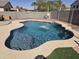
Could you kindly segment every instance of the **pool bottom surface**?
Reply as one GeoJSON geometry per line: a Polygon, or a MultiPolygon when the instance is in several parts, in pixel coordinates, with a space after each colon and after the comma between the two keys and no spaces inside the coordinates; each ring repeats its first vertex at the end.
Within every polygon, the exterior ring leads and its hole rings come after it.
{"type": "Polygon", "coordinates": [[[35,48],[48,41],[53,40],[65,40],[73,37],[73,33],[71,31],[67,30],[63,27],[61,27],[63,26],[54,22],[53,23],[47,22],[43,22],[31,21],[30,21],[23,22],[24,26],[22,27],[11,31],[10,35],[6,41],[5,44],[8,48],[16,50],[27,50],[35,48]]]}

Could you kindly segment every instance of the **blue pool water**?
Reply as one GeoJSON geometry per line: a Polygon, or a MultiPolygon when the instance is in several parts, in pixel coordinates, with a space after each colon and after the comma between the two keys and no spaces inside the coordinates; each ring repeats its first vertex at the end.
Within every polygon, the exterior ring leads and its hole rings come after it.
{"type": "Polygon", "coordinates": [[[71,31],[67,30],[59,24],[55,23],[45,22],[29,21],[25,22],[23,22],[24,24],[24,26],[22,27],[11,31],[10,35],[6,41],[5,44],[8,48],[18,50],[26,50],[35,48],[48,41],[53,40],[65,40],[73,37],[73,33],[71,31]]]}

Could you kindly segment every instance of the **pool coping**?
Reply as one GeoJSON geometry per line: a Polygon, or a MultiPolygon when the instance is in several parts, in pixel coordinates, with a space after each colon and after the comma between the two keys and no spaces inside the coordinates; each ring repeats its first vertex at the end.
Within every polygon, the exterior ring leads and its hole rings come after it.
{"type": "Polygon", "coordinates": [[[67,29],[73,32],[74,33],[75,33],[74,29],[73,31],[71,27],[69,27],[69,24],[64,23],[60,21],[54,20],[53,18],[53,21],[51,20],[44,20],[30,19],[32,20],[28,19],[26,20],[19,20],[11,21],[13,22],[9,24],[4,26],[0,26],[1,31],[0,34],[0,59],[33,59],[36,57],[34,56],[40,55],[44,55],[45,57],[49,55],[54,49],[61,47],[72,47],[79,46],[73,41],[75,40],[79,40],[79,39],[78,39],[75,37],[72,38],[68,40],[63,40],[49,41],[36,48],[30,50],[20,51],[12,50],[6,47],[5,46],[4,44],[6,40],[6,37],[7,39],[10,34],[10,30],[11,31],[15,29],[19,28],[23,26],[23,24],[19,22],[30,21],[42,21],[47,22],[51,22],[55,21],[54,22],[61,24],[64,24],[61,26],[63,26],[67,29]]]}

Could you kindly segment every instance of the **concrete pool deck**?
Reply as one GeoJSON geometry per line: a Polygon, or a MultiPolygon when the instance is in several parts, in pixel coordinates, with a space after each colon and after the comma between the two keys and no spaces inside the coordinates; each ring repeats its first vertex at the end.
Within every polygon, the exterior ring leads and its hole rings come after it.
{"type": "MultiPolygon", "coordinates": [[[[77,46],[78,46],[74,41],[74,40],[79,41],[79,39],[77,39],[74,35],[74,37],[68,40],[61,40],[49,41],[36,48],[30,50],[20,51],[12,50],[8,48],[5,46],[5,42],[9,35],[10,35],[10,31],[14,29],[19,28],[23,26],[23,24],[19,22],[25,21],[29,21],[29,19],[27,20],[18,20],[12,21],[12,23],[7,25],[1,26],[0,27],[0,59],[33,59],[36,57],[34,56],[40,55],[44,55],[46,57],[47,56],[53,51],[57,48],[64,47],[73,47],[73,48],[77,46]]],[[[67,29],[68,29],[74,33],[76,36],[77,34],[78,36],[79,32],[76,32],[75,30],[71,30],[73,29],[69,26],[69,24],[59,21],[54,21],[60,24],[62,24],[62,26],[63,26],[67,29]]],[[[53,22],[50,20],[51,21],[48,20],[38,20],[39,21],[53,22]]],[[[32,19],[32,21],[36,21],[34,20],[36,19],[32,19]]],[[[36,20],[37,22],[37,18],[36,20]]]]}

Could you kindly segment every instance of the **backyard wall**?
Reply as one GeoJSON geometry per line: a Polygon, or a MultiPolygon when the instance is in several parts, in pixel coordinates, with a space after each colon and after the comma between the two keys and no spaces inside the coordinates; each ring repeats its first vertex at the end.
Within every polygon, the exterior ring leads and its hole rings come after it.
{"type": "Polygon", "coordinates": [[[52,19],[58,19],[59,20],[68,22],[69,19],[69,13],[70,13],[70,11],[60,11],[59,13],[58,11],[53,11],[51,12],[51,17],[52,17],[52,19]],[[59,15],[59,17],[58,16],[59,15]],[[59,18],[59,19],[58,19],[59,18]]]}
{"type": "MultiPolygon", "coordinates": [[[[27,18],[36,19],[44,19],[47,14],[47,12],[0,12],[0,15],[8,16],[12,16],[11,17],[13,20],[18,19],[29,19],[27,18]]],[[[62,11],[60,12],[56,11],[52,11],[51,14],[51,19],[56,19],[57,21],[58,17],[58,13],[60,13],[59,16],[59,20],[63,21],[67,21],[68,23],[69,15],[69,11],[62,11]]]]}
{"type": "Polygon", "coordinates": [[[68,22],[69,20],[69,15],[70,11],[61,11],[60,14],[59,18],[61,21],[65,21],[68,22]]]}
{"type": "Polygon", "coordinates": [[[13,20],[18,19],[25,19],[29,18],[36,19],[43,19],[47,13],[48,12],[0,12],[0,15],[8,16],[12,16],[11,17],[13,20]]]}

